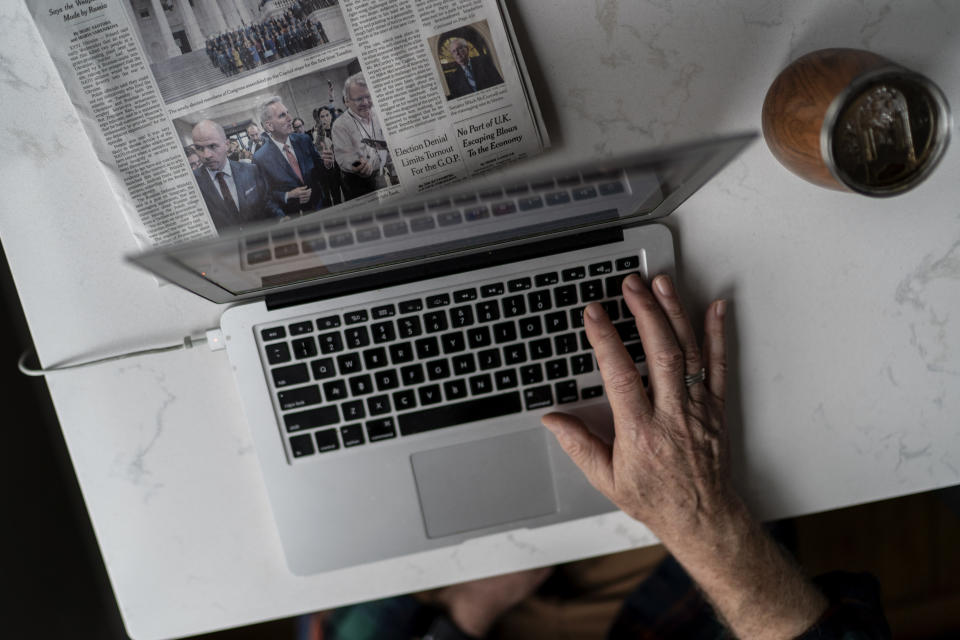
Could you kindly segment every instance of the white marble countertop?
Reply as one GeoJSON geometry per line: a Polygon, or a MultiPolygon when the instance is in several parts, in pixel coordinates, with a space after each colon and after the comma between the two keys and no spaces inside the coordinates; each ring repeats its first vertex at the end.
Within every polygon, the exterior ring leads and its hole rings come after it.
{"type": "MultiPolygon", "coordinates": [[[[738,482],[759,514],[769,518],[805,513],[960,483],[960,141],[955,140],[937,171],[907,195],[879,201],[807,185],[780,166],[760,141],[667,219],[677,238],[680,284],[688,304],[699,312],[716,295],[731,299],[732,357],[731,414],[738,482]]],[[[49,377],[50,390],[129,635],[142,640],[192,634],[528,567],[620,550],[654,542],[645,528],[619,513],[543,529],[496,535],[453,548],[311,577],[294,577],[286,568],[226,356],[201,348],[49,377]]],[[[760,109],[767,84],[790,59],[817,48],[843,46],[871,49],[932,78],[960,108],[960,4],[941,0],[784,2],[773,0],[594,2],[516,0],[511,6],[558,152],[566,158],[590,157],[759,127],[760,109]]],[[[221,308],[143,274],[120,260],[136,247],[55,72],[21,3],[0,5],[0,89],[5,116],[0,128],[0,232],[33,336],[44,365],[170,342],[217,325],[221,308]]]]}

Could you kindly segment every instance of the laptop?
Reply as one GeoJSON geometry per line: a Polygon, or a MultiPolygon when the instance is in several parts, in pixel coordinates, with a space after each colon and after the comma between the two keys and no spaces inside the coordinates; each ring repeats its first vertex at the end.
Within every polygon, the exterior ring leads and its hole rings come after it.
{"type": "Polygon", "coordinates": [[[197,242],[156,249],[130,258],[133,262],[213,302],[231,304],[222,315],[221,331],[237,382],[288,566],[294,574],[307,575],[463,543],[467,539],[519,528],[535,528],[616,510],[587,480],[540,425],[539,417],[549,411],[578,414],[602,439],[612,439],[612,421],[596,364],[583,329],[582,310],[591,300],[603,303],[643,375],[646,371],[645,354],[619,288],[624,277],[636,272],[645,277],[675,271],[674,245],[669,229],[655,222],[669,214],[757,137],[748,133],[577,166],[528,173],[522,166],[401,201],[363,204],[197,242]]]}

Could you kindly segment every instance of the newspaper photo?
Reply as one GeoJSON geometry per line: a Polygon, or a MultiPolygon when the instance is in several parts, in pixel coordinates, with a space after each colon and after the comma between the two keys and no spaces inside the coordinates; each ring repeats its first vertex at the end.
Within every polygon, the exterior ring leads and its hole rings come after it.
{"type": "Polygon", "coordinates": [[[255,225],[271,224],[417,193],[479,175],[540,152],[550,144],[501,0],[24,0],[140,247],[164,246],[255,225]]]}

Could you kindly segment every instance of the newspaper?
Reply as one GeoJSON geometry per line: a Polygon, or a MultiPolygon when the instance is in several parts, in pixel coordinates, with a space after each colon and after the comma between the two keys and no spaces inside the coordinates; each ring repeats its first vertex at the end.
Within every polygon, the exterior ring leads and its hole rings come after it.
{"type": "Polygon", "coordinates": [[[247,225],[264,224],[417,193],[471,177],[542,151],[549,142],[501,0],[25,0],[137,241],[144,249],[210,236],[247,225]]]}

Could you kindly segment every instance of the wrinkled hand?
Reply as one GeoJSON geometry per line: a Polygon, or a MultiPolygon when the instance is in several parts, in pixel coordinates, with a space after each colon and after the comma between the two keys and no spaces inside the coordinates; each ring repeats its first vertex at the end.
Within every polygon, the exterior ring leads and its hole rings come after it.
{"type": "Polygon", "coordinates": [[[725,301],[712,302],[705,317],[705,339],[702,351],[668,276],[655,277],[652,292],[636,274],[624,280],[623,292],[627,305],[635,317],[649,367],[650,391],[644,389],[639,372],[602,307],[595,302],[586,308],[584,320],[587,336],[594,349],[615,422],[614,444],[607,445],[574,416],[554,412],[543,417],[543,422],[574,462],[583,470],[590,483],[624,511],[648,526],[668,547],[696,538],[742,506],[730,484],[728,445],[724,416],[726,358],[723,325],[725,301]],[[687,387],[683,376],[698,373],[705,366],[706,380],[687,387]]]}
{"type": "Polygon", "coordinates": [[[451,618],[462,631],[474,636],[483,637],[499,617],[537,590],[553,571],[552,567],[522,571],[453,585],[440,591],[437,596],[439,602],[445,606],[451,618]]]}

